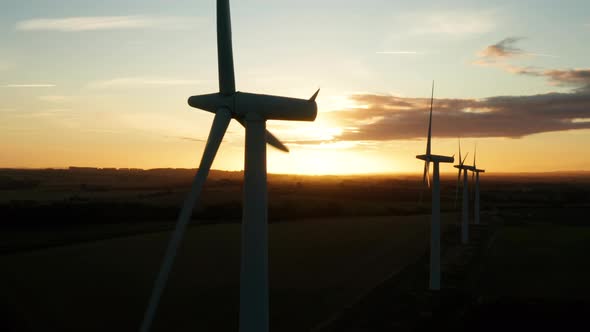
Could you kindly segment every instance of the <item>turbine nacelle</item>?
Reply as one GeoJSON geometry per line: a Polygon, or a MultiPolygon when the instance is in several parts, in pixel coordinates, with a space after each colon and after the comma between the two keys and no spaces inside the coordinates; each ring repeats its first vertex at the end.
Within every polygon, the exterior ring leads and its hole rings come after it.
{"type": "Polygon", "coordinates": [[[213,113],[216,113],[219,109],[224,108],[230,110],[233,118],[242,119],[248,114],[253,113],[258,115],[261,119],[268,120],[309,121],[314,121],[317,115],[317,106],[315,99],[317,92],[309,100],[303,99],[241,92],[237,92],[230,95],[226,95],[219,93],[191,96],[188,100],[188,104],[193,107],[213,113]]]}
{"type": "Polygon", "coordinates": [[[463,168],[469,171],[474,172],[476,171],[476,168],[474,166],[468,165],[464,165],[463,168]]]}
{"type": "Polygon", "coordinates": [[[448,163],[453,163],[454,161],[454,157],[451,157],[439,155],[434,155],[432,154],[428,155],[424,154],[426,155],[417,155],[416,158],[428,162],[448,163]]]}

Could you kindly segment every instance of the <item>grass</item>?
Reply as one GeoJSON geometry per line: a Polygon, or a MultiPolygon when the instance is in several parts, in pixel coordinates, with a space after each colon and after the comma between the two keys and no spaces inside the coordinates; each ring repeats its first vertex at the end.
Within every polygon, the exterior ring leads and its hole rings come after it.
{"type": "MultiPolygon", "coordinates": [[[[0,256],[3,272],[0,276],[3,298],[0,318],[9,332],[11,327],[20,330],[96,331],[115,330],[136,330],[141,320],[149,294],[169,237],[169,232],[159,232],[25,253],[0,256]]],[[[429,235],[428,216],[382,217],[323,219],[278,223],[270,225],[271,328],[276,331],[305,331],[360,296],[392,273],[414,261],[427,250],[429,235]]],[[[164,331],[191,330],[216,331],[236,331],[238,310],[240,224],[221,224],[192,227],[188,232],[174,267],[155,325],[155,330],[164,331]]]]}
{"type": "Polygon", "coordinates": [[[171,222],[145,222],[139,223],[134,223],[105,224],[89,225],[80,225],[56,227],[36,227],[9,229],[2,230],[0,233],[0,255],[29,251],[75,244],[127,236],[144,233],[157,232],[170,229],[175,225],[171,222]]]}
{"type": "Polygon", "coordinates": [[[590,298],[590,266],[587,262],[587,254],[590,250],[590,227],[549,224],[530,224],[521,226],[503,226],[488,256],[483,274],[485,278],[483,291],[489,296],[507,296],[520,298],[573,300],[590,298]]]}

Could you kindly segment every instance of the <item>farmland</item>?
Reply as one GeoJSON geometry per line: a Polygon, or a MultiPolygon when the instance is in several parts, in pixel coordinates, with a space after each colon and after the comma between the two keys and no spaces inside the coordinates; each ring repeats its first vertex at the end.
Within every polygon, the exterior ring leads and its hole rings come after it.
{"type": "MultiPolygon", "coordinates": [[[[126,170],[73,168],[68,170],[0,170],[0,242],[1,286],[0,321],[5,331],[73,331],[136,330],[140,322],[180,205],[195,170],[126,170]]],[[[403,270],[405,275],[419,275],[407,269],[423,269],[429,241],[429,196],[416,175],[320,176],[269,175],[270,281],[271,330],[276,331],[306,331],[355,303],[403,270]]],[[[482,178],[482,200],[483,220],[493,226],[493,239],[483,251],[475,272],[465,276],[461,289],[480,304],[461,308],[465,329],[477,329],[492,315],[510,317],[502,309],[502,303],[536,311],[530,301],[547,301],[558,311],[573,304],[583,309],[590,294],[585,282],[590,276],[584,257],[589,244],[590,175],[582,174],[543,174],[487,175],[482,178]]],[[[238,316],[240,228],[242,173],[213,171],[197,208],[175,265],[155,323],[156,330],[195,330],[236,331],[238,316]]],[[[456,174],[442,174],[442,208],[446,242],[457,233],[458,214],[454,205],[456,174]]],[[[426,277],[422,275],[413,284],[412,294],[426,290],[426,277]]],[[[366,309],[379,304],[368,303],[366,309]]]]}
{"type": "MultiPolygon", "coordinates": [[[[381,217],[307,220],[272,224],[270,229],[271,327],[279,331],[300,331],[308,329],[343,306],[351,303],[369,289],[426,252],[428,237],[428,218],[424,216],[409,217],[381,217]]],[[[2,285],[11,285],[3,290],[3,304],[11,304],[2,310],[6,315],[10,326],[26,326],[29,330],[104,331],[116,326],[121,330],[133,330],[138,326],[169,235],[168,231],[93,242],[0,257],[4,272],[0,278],[2,285]]],[[[193,227],[188,233],[175,266],[156,324],[158,330],[201,330],[234,331],[237,323],[239,268],[239,224],[219,224],[193,227]]]]}

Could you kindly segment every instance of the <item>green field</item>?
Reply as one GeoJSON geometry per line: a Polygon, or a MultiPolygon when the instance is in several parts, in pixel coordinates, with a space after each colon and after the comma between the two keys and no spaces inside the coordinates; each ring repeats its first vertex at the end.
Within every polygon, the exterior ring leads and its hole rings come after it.
{"type": "MultiPolygon", "coordinates": [[[[110,170],[106,169],[20,170],[0,169],[0,295],[0,331],[137,331],[174,222],[195,170],[110,170]]],[[[426,193],[422,204],[417,202],[424,187],[419,176],[369,176],[357,177],[269,175],[269,193],[271,309],[271,330],[276,331],[306,331],[355,301],[387,277],[414,262],[428,253],[430,198],[426,193]]],[[[590,249],[590,234],[587,217],[590,206],[590,177],[584,173],[570,176],[487,175],[482,181],[482,221],[492,215],[490,234],[497,234],[491,245],[482,248],[483,256],[468,281],[469,293],[479,304],[466,303],[462,308],[471,308],[472,331],[490,325],[490,316],[499,327],[514,318],[507,314],[530,309],[531,317],[540,316],[539,312],[571,311],[573,301],[587,301],[590,296],[590,269],[585,256],[590,249]]],[[[155,324],[157,331],[236,331],[238,315],[240,228],[243,173],[212,171],[193,216],[193,222],[207,223],[191,227],[174,269],[155,324]]],[[[442,177],[442,212],[458,211],[454,206],[456,177],[450,174],[442,177]]],[[[428,265],[416,262],[409,270],[423,271],[428,265]]],[[[426,281],[411,283],[420,292],[427,288],[426,281]]],[[[458,216],[448,214],[445,223],[456,222],[458,216]]],[[[422,321],[424,308],[416,308],[414,313],[422,321]]],[[[412,291],[409,304],[422,299],[412,291]]],[[[446,240],[459,230],[450,227],[446,240]]]]}
{"type": "MultiPolygon", "coordinates": [[[[17,330],[101,331],[114,330],[137,330],[169,237],[169,232],[153,233],[9,255],[0,256],[2,293],[2,321],[17,330]]],[[[278,223],[270,225],[271,328],[276,331],[305,331],[356,299],[388,276],[414,261],[427,251],[429,236],[428,215],[404,217],[382,217],[323,219],[278,223]]],[[[167,291],[163,297],[155,326],[158,331],[196,330],[205,331],[235,331],[237,326],[240,230],[240,224],[220,224],[192,227],[188,232],[172,273],[167,291]]]]}
{"type": "Polygon", "coordinates": [[[486,259],[481,290],[485,296],[494,297],[512,297],[526,299],[534,299],[585,300],[590,299],[590,267],[587,256],[590,251],[590,227],[547,224],[535,224],[519,226],[504,226],[499,232],[496,239],[492,245],[486,259]]]}

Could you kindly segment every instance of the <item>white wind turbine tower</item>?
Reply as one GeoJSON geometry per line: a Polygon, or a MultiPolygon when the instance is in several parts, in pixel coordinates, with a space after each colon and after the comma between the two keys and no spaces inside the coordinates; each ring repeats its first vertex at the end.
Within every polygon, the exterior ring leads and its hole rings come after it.
{"type": "Polygon", "coordinates": [[[215,114],[213,122],[201,161],[190,191],[185,200],[152,293],[141,327],[141,332],[148,332],[151,326],[175,256],[191,216],[194,205],[200,194],[221,141],[232,118],[244,126],[246,130],[241,253],[239,332],[268,332],[269,311],[268,272],[267,195],[266,143],[285,151],[289,151],[282,143],[266,130],[266,120],[281,120],[314,121],[317,114],[317,106],[315,99],[319,90],[308,100],[240,92],[236,91],[232,48],[229,0],[217,0],[217,32],[219,92],[215,93],[190,97],[188,101],[189,105],[215,114]]]}
{"type": "Polygon", "coordinates": [[[434,164],[432,190],[431,234],[430,255],[430,290],[440,290],[441,268],[440,258],[441,254],[441,234],[440,211],[440,188],[439,163],[454,163],[454,157],[451,157],[431,154],[432,113],[433,105],[434,81],[432,84],[432,91],[429,120],[426,154],[422,155],[417,155],[416,158],[425,161],[423,178],[423,182],[430,187],[430,183],[429,166],[431,162],[434,164]]]}
{"type": "Polygon", "coordinates": [[[485,173],[485,169],[478,169],[476,165],[476,154],[477,146],[476,144],[475,148],[472,173],[473,171],[475,178],[475,188],[474,211],[474,220],[475,224],[480,224],[480,194],[479,177],[479,173],[485,173]]]}
{"type": "Polygon", "coordinates": [[[461,150],[460,139],[459,142],[459,164],[453,166],[458,169],[458,174],[456,190],[455,203],[455,207],[457,202],[459,185],[460,183],[461,173],[463,173],[463,182],[462,205],[462,212],[461,235],[461,241],[464,245],[468,243],[469,233],[468,225],[469,219],[468,220],[469,203],[468,180],[468,171],[471,167],[465,165],[465,161],[468,155],[468,152],[464,159],[461,156],[461,150]]]}

